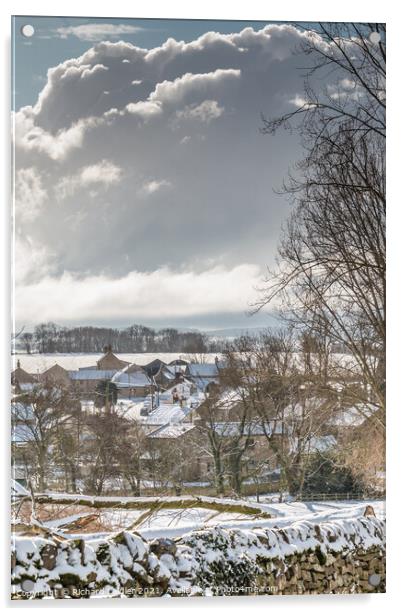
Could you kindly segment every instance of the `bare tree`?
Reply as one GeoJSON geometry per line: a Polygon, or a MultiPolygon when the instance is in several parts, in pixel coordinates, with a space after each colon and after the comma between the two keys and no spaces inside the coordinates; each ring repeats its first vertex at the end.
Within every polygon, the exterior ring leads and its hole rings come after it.
{"type": "Polygon", "coordinates": [[[217,496],[223,496],[225,489],[225,467],[224,463],[225,451],[225,437],[220,432],[216,430],[217,416],[217,409],[216,405],[218,397],[216,390],[212,396],[208,396],[202,406],[201,415],[201,419],[197,424],[197,438],[199,434],[200,436],[194,443],[198,454],[203,456],[211,460],[213,467],[213,479],[217,496]]]}
{"type": "Polygon", "coordinates": [[[380,492],[384,492],[385,488],[385,434],[373,416],[370,416],[358,426],[350,426],[346,429],[340,430],[338,436],[337,461],[339,465],[349,470],[352,476],[362,483],[369,491],[380,492]]]}
{"type": "Polygon", "coordinates": [[[145,434],[141,426],[137,421],[123,418],[121,434],[116,452],[116,458],[119,468],[120,473],[129,486],[131,491],[134,496],[140,496],[141,492],[142,470],[141,461],[141,457],[145,449],[145,434]]]}
{"type": "Polygon", "coordinates": [[[278,267],[268,275],[256,306],[257,310],[276,299],[280,301],[283,316],[291,320],[310,337],[324,336],[330,343],[342,346],[353,359],[354,378],[366,384],[367,388],[361,388],[362,400],[374,402],[381,409],[385,408],[385,52],[385,27],[380,24],[359,25],[351,24],[320,24],[320,36],[311,34],[303,45],[302,52],[314,60],[306,78],[304,96],[298,109],[279,118],[264,121],[263,133],[272,134],[280,127],[291,127],[299,131],[307,156],[297,164],[296,172],[284,186],[284,191],[294,199],[295,207],[279,246],[278,267]],[[321,88],[319,80],[324,71],[331,76],[331,84],[321,88]],[[380,43],[375,43],[369,36],[374,33],[381,35],[380,43]]]}
{"type": "Polygon", "coordinates": [[[322,383],[319,371],[320,362],[314,362],[306,371],[306,365],[300,361],[300,354],[295,352],[296,341],[292,332],[287,330],[280,330],[275,333],[269,331],[256,338],[233,343],[225,353],[227,367],[225,371],[227,380],[236,391],[248,413],[249,421],[259,428],[266,440],[270,454],[274,456],[283,474],[287,488],[293,494],[301,493],[305,476],[306,462],[314,442],[325,434],[326,425],[336,403],[336,399],[322,383]]]}
{"type": "Polygon", "coordinates": [[[30,392],[21,395],[12,402],[12,423],[13,431],[22,434],[22,439],[25,443],[25,460],[30,460],[31,470],[38,478],[38,489],[43,492],[47,487],[49,480],[51,462],[57,454],[58,438],[62,427],[66,428],[76,414],[80,412],[79,404],[67,388],[44,385],[37,385],[30,392]]]}
{"type": "Polygon", "coordinates": [[[244,468],[245,456],[252,446],[255,424],[259,422],[250,413],[250,407],[229,383],[228,373],[221,386],[216,386],[198,411],[200,417],[195,434],[194,448],[201,456],[211,460],[213,468],[213,479],[218,496],[224,495],[226,482],[234,495],[240,495],[242,490],[242,484],[244,477],[244,468]]]}
{"type": "Polygon", "coordinates": [[[23,343],[27,354],[31,354],[33,341],[33,334],[30,332],[23,332],[21,336],[21,339],[23,343]]]}

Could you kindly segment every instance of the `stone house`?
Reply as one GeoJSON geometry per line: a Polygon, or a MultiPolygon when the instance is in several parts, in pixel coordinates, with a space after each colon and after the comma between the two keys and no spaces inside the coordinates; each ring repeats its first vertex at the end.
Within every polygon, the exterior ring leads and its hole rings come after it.
{"type": "Polygon", "coordinates": [[[33,385],[38,381],[35,376],[29,373],[22,368],[20,360],[18,360],[16,369],[11,373],[11,383],[15,388],[19,392],[28,390],[32,389],[33,385]]]}
{"type": "Polygon", "coordinates": [[[113,370],[118,371],[124,369],[130,363],[119,359],[112,351],[112,347],[110,346],[104,348],[104,354],[97,362],[96,366],[97,370],[101,371],[103,370],[108,371],[113,370]]]}
{"type": "Polygon", "coordinates": [[[159,426],[146,435],[146,453],[143,457],[142,462],[144,472],[149,479],[156,478],[159,473],[161,477],[165,476],[170,485],[178,485],[186,481],[199,481],[201,471],[200,460],[194,453],[195,440],[201,437],[193,423],[172,423],[159,426]]]}
{"type": "Polygon", "coordinates": [[[39,379],[43,384],[52,385],[57,385],[65,387],[71,387],[72,384],[69,372],[62,367],[56,363],[50,368],[46,370],[39,375],[39,379]]]}
{"type": "Polygon", "coordinates": [[[143,368],[157,388],[158,387],[163,390],[171,387],[182,378],[182,370],[178,369],[174,366],[169,366],[160,359],[156,359],[151,362],[143,366],[143,368]]]}
{"type": "Polygon", "coordinates": [[[114,374],[111,380],[117,385],[119,397],[130,398],[143,398],[150,394],[153,386],[151,379],[143,368],[135,364],[131,364],[114,374]]]}
{"type": "Polygon", "coordinates": [[[217,359],[214,363],[191,363],[186,366],[185,375],[198,389],[206,393],[210,393],[219,385],[220,379],[220,371],[222,367],[217,359]]]}
{"type": "Polygon", "coordinates": [[[111,380],[116,373],[116,370],[100,370],[92,368],[84,368],[76,371],[70,371],[69,376],[73,387],[79,395],[82,395],[89,399],[94,399],[97,387],[101,381],[111,380]]]}

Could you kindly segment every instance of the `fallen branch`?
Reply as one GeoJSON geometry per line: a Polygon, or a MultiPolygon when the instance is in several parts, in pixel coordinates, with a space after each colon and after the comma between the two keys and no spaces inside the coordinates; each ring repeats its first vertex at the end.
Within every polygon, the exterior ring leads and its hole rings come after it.
{"type": "Polygon", "coordinates": [[[259,506],[249,504],[245,502],[197,496],[184,496],[180,498],[160,498],[146,497],[130,498],[98,497],[79,495],[55,494],[40,494],[36,495],[36,503],[68,504],[72,502],[77,505],[87,506],[100,509],[107,508],[111,508],[131,510],[140,509],[147,509],[147,514],[163,509],[183,509],[198,508],[215,510],[219,512],[240,513],[247,515],[256,515],[260,518],[270,519],[272,515],[259,506]]]}

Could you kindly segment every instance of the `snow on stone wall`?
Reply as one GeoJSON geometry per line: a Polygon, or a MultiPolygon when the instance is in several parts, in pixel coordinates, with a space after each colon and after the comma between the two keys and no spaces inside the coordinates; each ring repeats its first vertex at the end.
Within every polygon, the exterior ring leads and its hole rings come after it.
{"type": "Polygon", "coordinates": [[[162,538],[147,542],[137,534],[125,530],[106,539],[90,540],[62,540],[57,535],[47,538],[38,536],[30,537],[17,535],[12,539],[12,599],[53,598],[116,597],[173,596],[251,594],[297,594],[385,592],[385,523],[373,516],[317,524],[298,522],[281,529],[228,530],[219,527],[192,532],[174,541],[162,538]]]}

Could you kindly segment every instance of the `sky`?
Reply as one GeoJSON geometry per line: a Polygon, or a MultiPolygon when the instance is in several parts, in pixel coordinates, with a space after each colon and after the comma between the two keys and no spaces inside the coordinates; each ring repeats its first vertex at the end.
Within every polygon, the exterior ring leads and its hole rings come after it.
{"type": "Polygon", "coordinates": [[[251,317],[247,314],[263,282],[267,266],[273,267],[281,230],[292,208],[286,197],[277,193],[288,171],[302,155],[297,133],[282,132],[270,137],[261,133],[261,113],[270,118],[295,109],[300,103],[307,60],[297,49],[308,33],[290,24],[251,22],[16,17],[13,23],[13,79],[15,266],[14,312],[18,328],[49,320],[68,325],[86,324],[122,326],[137,322],[156,327],[170,326],[209,329],[273,325],[270,310],[251,317]],[[23,37],[21,27],[29,22],[36,30],[31,38],[23,37]]]}

